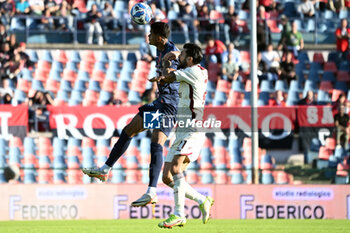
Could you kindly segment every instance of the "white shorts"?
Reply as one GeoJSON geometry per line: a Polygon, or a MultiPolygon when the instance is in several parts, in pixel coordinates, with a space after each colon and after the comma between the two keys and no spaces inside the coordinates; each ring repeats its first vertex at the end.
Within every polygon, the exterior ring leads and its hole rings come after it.
{"type": "Polygon", "coordinates": [[[201,149],[204,143],[205,137],[205,133],[203,132],[188,132],[190,133],[176,134],[176,138],[169,151],[165,159],[165,162],[172,162],[173,159],[175,155],[180,155],[187,156],[191,162],[192,162],[198,159],[201,149]]]}

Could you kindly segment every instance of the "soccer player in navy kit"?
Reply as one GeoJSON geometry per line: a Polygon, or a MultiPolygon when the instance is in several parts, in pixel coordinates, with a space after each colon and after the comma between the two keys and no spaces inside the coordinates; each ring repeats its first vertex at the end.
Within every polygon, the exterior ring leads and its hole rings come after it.
{"type": "MultiPolygon", "coordinates": [[[[91,177],[95,177],[105,182],[108,178],[108,174],[115,163],[123,154],[127,149],[130,143],[131,139],[139,133],[145,130],[144,125],[144,112],[157,112],[161,113],[163,118],[169,118],[165,122],[169,122],[169,119],[174,123],[177,112],[177,107],[179,99],[178,89],[179,87],[179,82],[169,83],[161,82],[157,82],[158,86],[159,96],[153,103],[141,106],[138,113],[127,126],[125,126],[118,140],[115,144],[110,153],[109,157],[105,163],[101,168],[84,168],[82,172],[91,177]]],[[[163,146],[172,128],[173,127],[161,127],[158,129],[153,129],[151,141],[151,157],[149,177],[149,184],[147,192],[140,198],[130,204],[133,206],[144,206],[150,203],[157,203],[156,187],[163,163],[163,146]]],[[[149,44],[157,47],[157,52],[156,65],[158,76],[162,76],[162,72],[163,68],[162,63],[162,59],[164,55],[172,51],[179,51],[173,43],[168,40],[170,32],[169,26],[165,23],[161,22],[156,22],[151,25],[151,30],[149,36],[149,44]]],[[[171,68],[177,69],[178,61],[176,60],[171,63],[171,68]]]]}

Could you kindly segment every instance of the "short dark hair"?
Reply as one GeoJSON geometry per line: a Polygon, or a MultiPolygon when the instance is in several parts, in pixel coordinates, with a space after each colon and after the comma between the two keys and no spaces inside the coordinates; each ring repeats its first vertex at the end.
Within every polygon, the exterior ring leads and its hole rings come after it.
{"type": "Polygon", "coordinates": [[[151,32],[164,38],[168,38],[170,33],[169,25],[163,22],[156,22],[152,24],[151,25],[151,32]]]}
{"type": "Polygon", "coordinates": [[[194,64],[198,64],[202,61],[203,57],[203,53],[201,48],[197,45],[192,43],[186,43],[183,47],[185,50],[186,48],[186,55],[187,57],[191,57],[193,58],[193,62],[194,64]]]}

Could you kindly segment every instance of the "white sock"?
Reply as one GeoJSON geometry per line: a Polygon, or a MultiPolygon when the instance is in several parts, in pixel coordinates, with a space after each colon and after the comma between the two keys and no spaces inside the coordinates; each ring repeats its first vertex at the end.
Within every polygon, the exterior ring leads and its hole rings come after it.
{"type": "Polygon", "coordinates": [[[201,194],[192,187],[186,182],[184,182],[184,190],[185,188],[186,197],[197,202],[198,204],[202,204],[205,201],[206,197],[201,194]]]}
{"type": "MultiPolygon", "coordinates": [[[[196,201],[199,205],[203,203],[204,202],[206,197],[202,195],[188,184],[189,183],[185,182],[185,197],[191,200],[196,201]]],[[[172,182],[168,184],[168,186],[174,189],[174,182],[172,182]]]]}
{"type": "Polygon", "coordinates": [[[111,169],[111,167],[105,164],[99,169],[105,174],[108,174],[111,169]]]}
{"type": "Polygon", "coordinates": [[[156,194],[156,187],[151,187],[149,186],[146,193],[150,195],[152,197],[154,197],[156,194]]]}
{"type": "Polygon", "coordinates": [[[174,189],[174,193],[175,209],[174,214],[177,216],[181,217],[185,217],[185,213],[184,209],[185,203],[185,184],[186,182],[184,177],[182,173],[180,174],[176,174],[174,177],[174,184],[175,182],[174,189]]]}

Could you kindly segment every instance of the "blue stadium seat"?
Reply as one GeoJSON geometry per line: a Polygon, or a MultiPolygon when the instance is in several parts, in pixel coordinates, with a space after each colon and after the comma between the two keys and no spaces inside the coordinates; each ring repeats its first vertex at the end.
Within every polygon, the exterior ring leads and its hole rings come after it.
{"type": "Polygon", "coordinates": [[[129,90],[128,82],[123,80],[119,80],[117,85],[117,89],[123,91],[128,92],[129,90]]]}
{"type": "Polygon", "coordinates": [[[128,96],[128,101],[131,103],[129,104],[136,105],[141,103],[141,98],[138,92],[134,91],[130,90],[132,91],[129,91],[128,96]]]}
{"type": "Polygon", "coordinates": [[[121,62],[123,61],[123,58],[122,54],[120,50],[115,50],[112,52],[111,59],[112,61],[121,62]]]}
{"type": "Polygon", "coordinates": [[[24,154],[35,154],[36,148],[36,146],[33,138],[31,137],[25,137],[24,139],[23,146],[24,150],[24,154]]]}
{"type": "Polygon", "coordinates": [[[68,92],[72,91],[72,85],[71,81],[66,80],[62,79],[60,83],[60,90],[62,90],[68,92]]]}
{"type": "Polygon", "coordinates": [[[348,9],[344,8],[346,9],[341,9],[339,12],[339,19],[348,19],[350,15],[348,12],[348,9]]]}
{"type": "Polygon", "coordinates": [[[21,164],[21,152],[19,148],[17,147],[9,147],[9,160],[8,158],[9,164],[21,164]]]}
{"type": "Polygon", "coordinates": [[[52,167],[55,169],[66,169],[67,167],[64,156],[62,155],[58,155],[54,157],[53,160],[52,167]]]}
{"type": "Polygon", "coordinates": [[[274,89],[272,81],[266,80],[262,80],[260,84],[260,90],[263,92],[274,92],[274,89]]]}
{"type": "Polygon", "coordinates": [[[20,74],[19,74],[23,79],[28,80],[33,80],[33,76],[32,71],[26,68],[23,68],[20,72],[20,74]]]}
{"type": "Polygon", "coordinates": [[[286,92],[288,91],[288,87],[287,83],[283,80],[277,80],[275,84],[275,91],[279,91],[286,92]]]}
{"type": "Polygon", "coordinates": [[[207,171],[205,170],[200,172],[201,178],[202,185],[203,184],[210,184],[214,183],[214,179],[212,174],[211,171],[207,171]]]}
{"type": "Polygon", "coordinates": [[[108,139],[104,139],[100,138],[98,139],[97,139],[96,143],[96,147],[100,147],[104,146],[106,147],[110,147],[110,144],[108,139]]]}
{"type": "Polygon", "coordinates": [[[297,80],[293,80],[290,82],[290,86],[289,91],[300,92],[304,91],[303,90],[301,86],[298,82],[297,80]]]}
{"type": "Polygon", "coordinates": [[[121,71],[121,63],[116,61],[110,61],[108,67],[108,71],[119,72],[121,71]]]}
{"type": "Polygon", "coordinates": [[[94,70],[99,70],[105,72],[106,72],[106,70],[105,63],[101,61],[96,61],[98,62],[95,62],[94,66],[94,70]]]}
{"type": "Polygon", "coordinates": [[[274,179],[271,171],[262,171],[261,179],[262,184],[272,184],[274,183],[274,179]]]}
{"type": "Polygon", "coordinates": [[[131,82],[132,80],[132,76],[133,72],[131,71],[127,71],[123,69],[120,74],[120,76],[119,80],[124,81],[131,82]]]}
{"type": "Polygon", "coordinates": [[[322,90],[318,90],[317,99],[317,103],[321,105],[329,104],[331,103],[331,99],[328,92],[322,90]]]}
{"type": "Polygon", "coordinates": [[[0,184],[7,183],[7,182],[4,175],[4,169],[0,168],[0,184]]]}
{"type": "Polygon", "coordinates": [[[66,183],[64,182],[66,182],[65,177],[66,176],[65,171],[61,170],[54,170],[53,182],[56,184],[66,183]]]}
{"type": "Polygon", "coordinates": [[[42,60],[46,61],[51,63],[53,61],[51,53],[51,51],[45,49],[45,50],[42,51],[43,55],[42,53],[42,60]]]}
{"type": "Polygon", "coordinates": [[[323,76],[322,81],[330,81],[334,83],[336,80],[336,79],[333,72],[332,72],[327,71],[323,73],[323,76]]]}
{"type": "Polygon", "coordinates": [[[98,52],[97,61],[105,63],[108,63],[109,62],[109,58],[107,52],[105,51],[100,51],[98,52]]]}
{"type": "Polygon", "coordinates": [[[108,68],[106,75],[106,79],[108,80],[112,80],[113,82],[117,82],[118,80],[118,73],[117,71],[109,70],[108,68]]]}
{"type": "Polygon", "coordinates": [[[337,161],[341,161],[345,159],[344,158],[347,154],[344,148],[340,146],[336,146],[334,153],[334,155],[337,160],[337,161]]]}
{"type": "Polygon", "coordinates": [[[318,88],[317,86],[317,82],[310,80],[306,80],[304,88],[304,97],[307,91],[310,91],[317,92],[318,88]]]}
{"type": "Polygon", "coordinates": [[[99,100],[106,102],[109,101],[112,96],[112,93],[108,92],[109,91],[102,90],[100,93],[99,100]]]}
{"type": "Polygon", "coordinates": [[[26,184],[32,184],[36,183],[36,173],[34,169],[24,169],[24,179],[23,183],[26,184]]]}
{"type": "Polygon", "coordinates": [[[227,98],[225,93],[220,91],[217,91],[216,90],[214,99],[213,104],[215,106],[220,106],[226,103],[227,98]]]}
{"type": "Polygon", "coordinates": [[[32,79],[32,89],[38,91],[44,91],[44,86],[42,82],[42,81],[34,79],[33,81],[32,79]]]}
{"type": "Polygon", "coordinates": [[[148,137],[143,137],[142,139],[141,137],[140,146],[140,150],[141,154],[150,154],[150,149],[151,139],[148,137]]]}
{"type": "Polygon", "coordinates": [[[22,91],[18,89],[16,89],[14,94],[14,98],[17,102],[22,103],[25,101],[27,97],[25,92],[22,91]]]}
{"type": "Polygon", "coordinates": [[[89,85],[88,89],[91,90],[98,92],[102,91],[101,90],[100,83],[98,81],[90,79],[92,80],[89,81],[89,85]]]}
{"type": "Polygon", "coordinates": [[[68,156],[67,159],[68,168],[72,167],[79,166],[80,169],[80,162],[78,156],[70,155],[72,156],[68,156]]]}
{"type": "Polygon", "coordinates": [[[71,54],[68,56],[69,61],[74,62],[75,62],[79,63],[81,60],[81,58],[79,52],[77,50],[73,50],[69,53],[71,54]]]}
{"type": "Polygon", "coordinates": [[[123,61],[122,66],[122,71],[124,71],[133,72],[135,69],[136,68],[135,63],[131,62],[127,60],[128,61],[123,61]]]}
{"type": "Polygon", "coordinates": [[[78,80],[80,79],[76,80],[74,86],[74,90],[77,91],[84,92],[86,89],[86,81],[82,80],[78,80]]]}
{"type": "Polygon", "coordinates": [[[236,80],[232,82],[232,86],[231,89],[238,92],[245,92],[245,89],[242,82],[237,80],[236,80]]]}
{"type": "Polygon", "coordinates": [[[335,62],[337,65],[341,59],[341,54],[339,52],[335,51],[330,51],[332,52],[329,52],[327,61],[330,62],[335,62]]]}
{"type": "Polygon", "coordinates": [[[210,148],[206,147],[207,148],[202,148],[200,154],[200,160],[201,158],[200,162],[203,163],[208,163],[212,164],[212,157],[211,153],[210,148]]]}
{"type": "Polygon", "coordinates": [[[62,75],[61,77],[61,72],[57,70],[52,70],[51,68],[49,75],[49,79],[51,79],[57,81],[61,81],[62,75]]]}
{"type": "Polygon", "coordinates": [[[233,170],[231,178],[231,183],[234,184],[243,184],[244,182],[243,176],[241,171],[239,170],[233,170]]]}
{"type": "Polygon", "coordinates": [[[250,104],[250,94],[252,93],[248,92],[245,92],[244,97],[244,98],[241,105],[243,106],[241,107],[250,106],[251,102],[250,104]]]}
{"type": "Polygon", "coordinates": [[[70,101],[69,100],[69,92],[63,90],[59,90],[57,93],[57,94],[56,98],[60,100],[62,100],[66,102],[70,101]]]}
{"type": "Polygon", "coordinates": [[[226,140],[225,138],[215,137],[213,143],[213,147],[226,147],[227,145],[226,140]]]}
{"type": "Polygon", "coordinates": [[[78,72],[79,68],[78,70],[78,63],[76,62],[71,61],[67,62],[65,69],[66,68],[68,70],[73,70],[74,72],[78,72]]]}
{"type": "Polygon", "coordinates": [[[338,70],[342,71],[346,71],[350,72],[350,62],[348,61],[341,61],[339,65],[339,66],[338,70]]]}
{"type": "Polygon", "coordinates": [[[125,60],[132,62],[132,63],[136,63],[137,61],[138,60],[136,55],[135,52],[128,52],[127,57],[127,59],[125,60]]]}
{"type": "Polygon", "coordinates": [[[308,52],[300,51],[298,57],[299,62],[304,63],[309,63],[310,61],[309,57],[307,53],[308,52]]]}
{"type": "Polygon", "coordinates": [[[34,50],[30,50],[28,51],[27,52],[27,53],[31,61],[36,62],[34,63],[38,62],[39,59],[38,56],[37,52],[34,50]]]}
{"type": "Polygon", "coordinates": [[[112,177],[111,182],[114,183],[118,184],[119,183],[124,183],[125,181],[125,175],[123,169],[122,171],[120,167],[119,169],[114,168],[112,172],[112,177]]]}
{"type": "Polygon", "coordinates": [[[343,92],[347,93],[348,89],[346,84],[345,82],[337,81],[335,84],[334,89],[343,91],[343,92]]]}
{"type": "Polygon", "coordinates": [[[75,100],[71,103],[76,102],[81,103],[83,100],[83,96],[82,92],[75,90],[74,89],[71,93],[70,101],[71,100],[75,100]]]}
{"type": "Polygon", "coordinates": [[[77,79],[79,80],[88,81],[90,80],[90,76],[88,72],[86,71],[80,70],[78,71],[78,75],[77,79]]]}
{"type": "Polygon", "coordinates": [[[81,140],[78,139],[73,137],[69,137],[67,145],[67,147],[74,146],[81,147],[81,140]]]}
{"type": "Polygon", "coordinates": [[[91,149],[93,148],[85,147],[83,148],[82,149],[82,153],[83,157],[82,166],[85,168],[90,168],[95,167],[94,154],[93,150],[91,149]]]}
{"type": "Polygon", "coordinates": [[[294,91],[290,89],[288,93],[288,95],[286,103],[287,106],[292,106],[297,105],[297,104],[299,100],[299,93],[298,91],[294,91]]]}
{"type": "Polygon", "coordinates": [[[270,93],[265,91],[261,91],[263,92],[260,92],[258,99],[258,106],[259,106],[263,106],[267,105],[270,98],[270,93]],[[259,105],[259,101],[260,101],[260,105],[259,105]]]}

